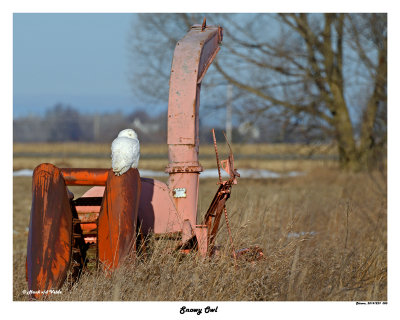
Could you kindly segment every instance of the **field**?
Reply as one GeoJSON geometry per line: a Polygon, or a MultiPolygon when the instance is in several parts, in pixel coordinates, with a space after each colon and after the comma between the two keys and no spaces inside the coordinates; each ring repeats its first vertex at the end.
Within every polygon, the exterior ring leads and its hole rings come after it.
{"type": "MultiPolygon", "coordinates": [[[[123,266],[109,278],[100,271],[85,272],[79,281],[71,287],[67,282],[61,290],[62,294],[49,296],[49,300],[75,301],[110,300],[151,301],[377,301],[387,301],[387,227],[386,176],[380,172],[351,174],[338,171],[334,161],[304,160],[251,160],[250,156],[239,158],[237,168],[260,167],[279,171],[298,170],[305,172],[305,176],[283,179],[239,179],[238,185],[234,186],[231,198],[227,204],[229,220],[233,235],[235,250],[256,244],[262,248],[266,258],[258,262],[238,261],[236,267],[231,257],[226,225],[222,222],[217,242],[223,249],[220,258],[203,261],[194,256],[183,257],[163,252],[165,243],[161,241],[154,243],[152,254],[123,266]]],[[[13,261],[14,265],[13,284],[13,300],[26,300],[25,260],[31,198],[31,179],[27,177],[14,177],[13,261]]],[[[202,179],[200,184],[199,205],[199,215],[203,216],[217,188],[215,179],[202,179]]],[[[14,157],[14,169],[32,168],[43,160],[39,157],[20,157],[14,157]]],[[[144,157],[141,164],[157,170],[165,160],[144,157]]],[[[88,159],[98,166],[109,166],[107,159],[93,157],[88,159]]],[[[107,152],[106,147],[92,146],[94,154],[107,152]]],[[[39,149],[28,150],[14,145],[14,152],[34,152],[39,149]]],[[[264,153],[264,149],[247,151],[242,149],[241,154],[264,153]]],[[[73,166],[69,157],[64,155],[65,166],[73,166]]],[[[73,192],[79,196],[84,188],[76,188],[73,192]]],[[[211,158],[205,158],[211,163],[202,166],[213,166],[211,158]]],[[[77,163],[82,164],[83,157],[77,157],[77,163]]],[[[55,161],[62,161],[63,157],[56,156],[55,161]]],[[[65,152],[56,150],[49,148],[53,152],[65,152]]],[[[88,146],[84,152],[91,152],[88,146]]],[[[159,148],[153,154],[161,153],[159,148]]],[[[53,162],[47,158],[45,162],[53,162]]]]}
{"type": "MultiPolygon", "coordinates": [[[[308,171],[318,166],[333,167],[337,166],[333,159],[336,155],[336,149],[334,145],[319,145],[309,146],[293,144],[260,144],[256,145],[234,144],[232,148],[235,156],[235,163],[238,168],[257,168],[280,172],[295,171],[308,171]]],[[[110,144],[72,143],[34,143],[30,144],[16,143],[13,147],[14,156],[13,165],[13,170],[26,169],[32,169],[37,165],[44,162],[49,162],[61,167],[96,167],[103,168],[110,167],[110,144]]],[[[141,169],[164,170],[168,160],[167,145],[149,144],[141,146],[141,158],[140,165],[141,169]]],[[[210,145],[200,146],[200,161],[202,166],[207,169],[216,167],[214,147],[210,145]]],[[[226,155],[228,148],[224,143],[219,143],[218,148],[220,155],[226,155]]]]}

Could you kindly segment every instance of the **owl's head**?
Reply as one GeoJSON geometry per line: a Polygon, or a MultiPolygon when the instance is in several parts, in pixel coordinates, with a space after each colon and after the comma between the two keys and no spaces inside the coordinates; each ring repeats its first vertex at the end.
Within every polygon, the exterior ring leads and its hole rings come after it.
{"type": "Polygon", "coordinates": [[[132,129],[125,129],[121,131],[118,135],[118,137],[126,137],[134,139],[137,139],[137,135],[135,131],[132,129]]]}

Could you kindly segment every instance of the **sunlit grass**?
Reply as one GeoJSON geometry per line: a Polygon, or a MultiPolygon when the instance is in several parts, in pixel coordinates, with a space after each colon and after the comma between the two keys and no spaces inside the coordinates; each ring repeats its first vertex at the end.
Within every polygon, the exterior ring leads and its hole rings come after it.
{"type": "MultiPolygon", "coordinates": [[[[387,300],[387,238],[386,179],[378,172],[351,174],[342,173],[334,169],[315,169],[306,176],[280,180],[259,180],[239,179],[238,185],[234,186],[231,197],[227,203],[230,224],[236,249],[258,244],[263,249],[266,259],[255,263],[239,261],[236,268],[229,254],[230,250],[226,226],[223,218],[217,240],[224,254],[218,259],[202,261],[195,254],[185,258],[166,253],[164,241],[153,242],[153,254],[144,259],[139,259],[124,266],[111,277],[107,277],[101,272],[85,272],[80,280],[71,289],[64,285],[61,295],[50,296],[49,300],[100,300],[167,301],[175,300],[228,301],[284,301],[289,300],[312,301],[328,300],[347,301],[378,301],[387,300]]],[[[27,288],[25,277],[25,265],[27,234],[26,228],[29,222],[31,178],[15,177],[14,182],[14,300],[27,300],[21,291],[27,288]]],[[[202,180],[200,184],[199,203],[199,218],[203,216],[217,188],[215,180],[202,180]]]]}

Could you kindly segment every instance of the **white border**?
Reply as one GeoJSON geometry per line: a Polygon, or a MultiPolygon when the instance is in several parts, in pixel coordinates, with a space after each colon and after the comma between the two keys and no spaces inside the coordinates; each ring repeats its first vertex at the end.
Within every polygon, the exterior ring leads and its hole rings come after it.
{"type": "Polygon", "coordinates": [[[6,210],[2,209],[2,226],[1,237],[3,262],[1,266],[2,283],[1,302],[10,311],[2,308],[3,314],[12,314],[13,319],[22,317],[29,319],[38,317],[67,318],[79,314],[83,317],[89,313],[95,318],[142,317],[170,319],[200,317],[196,315],[180,315],[179,310],[182,305],[203,307],[207,305],[218,305],[220,312],[214,315],[200,315],[209,318],[219,317],[260,316],[264,318],[278,317],[282,319],[290,318],[325,319],[337,319],[340,314],[348,318],[354,315],[363,319],[374,319],[378,318],[393,319],[398,307],[399,300],[397,286],[400,282],[398,278],[399,268],[397,255],[398,233],[398,206],[393,202],[397,197],[396,182],[399,177],[398,166],[398,147],[399,127],[398,123],[399,115],[398,86],[396,82],[399,73],[398,62],[398,44],[394,42],[399,38],[396,31],[400,29],[398,12],[394,1],[334,1],[333,5],[328,6],[322,1],[318,0],[264,2],[247,0],[239,3],[224,1],[118,1],[76,1],[60,2],[45,0],[27,1],[16,1],[6,0],[1,3],[0,17],[2,50],[0,59],[2,103],[1,125],[3,137],[2,145],[7,151],[7,157],[3,157],[1,193],[6,210]],[[70,303],[66,302],[54,303],[34,303],[12,302],[12,245],[11,240],[12,218],[12,163],[12,12],[226,12],[336,12],[389,12],[389,143],[389,247],[389,274],[388,278],[389,296],[389,306],[357,306],[353,303],[313,302],[298,303],[284,302],[279,303],[263,302],[240,302],[232,303],[226,302],[206,303],[198,302],[188,303],[178,302],[156,303],[152,302],[106,303],[70,303]]]}

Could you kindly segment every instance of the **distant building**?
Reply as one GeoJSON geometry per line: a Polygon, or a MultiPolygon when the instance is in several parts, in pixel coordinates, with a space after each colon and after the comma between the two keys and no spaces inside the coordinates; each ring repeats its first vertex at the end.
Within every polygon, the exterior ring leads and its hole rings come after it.
{"type": "Polygon", "coordinates": [[[152,123],[146,122],[148,123],[142,123],[142,122],[139,118],[135,118],[132,122],[132,124],[133,128],[141,131],[142,133],[147,134],[155,133],[159,131],[160,129],[160,124],[158,123],[152,123]]]}

